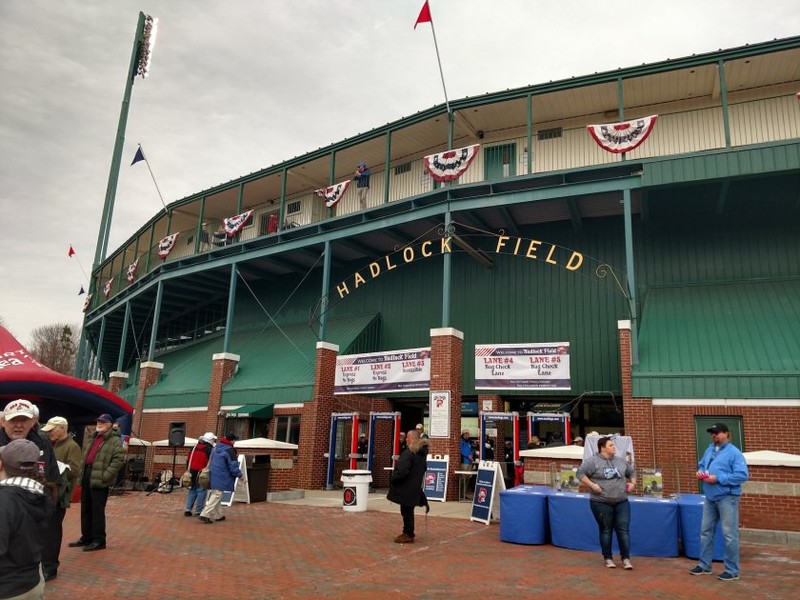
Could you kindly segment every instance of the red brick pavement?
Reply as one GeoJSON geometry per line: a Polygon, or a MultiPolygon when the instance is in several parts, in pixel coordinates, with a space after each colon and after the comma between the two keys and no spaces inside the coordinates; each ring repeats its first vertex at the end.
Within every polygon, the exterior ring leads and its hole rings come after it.
{"type": "Polygon", "coordinates": [[[195,597],[268,599],[296,597],[399,598],[413,589],[412,598],[470,597],[521,598],[537,595],[594,597],[625,596],[632,598],[794,598],[800,578],[800,548],[746,544],[742,548],[742,580],[725,584],[710,576],[691,577],[686,571],[695,563],[685,558],[666,559],[636,558],[634,572],[604,569],[599,555],[544,546],[524,546],[499,542],[499,527],[445,517],[429,518],[426,532],[423,516],[417,516],[417,544],[400,546],[392,541],[401,529],[400,515],[382,512],[347,513],[340,509],[268,503],[238,504],[226,509],[227,521],[207,525],[183,516],[184,493],[164,494],[131,493],[108,500],[108,550],[89,553],[66,547],[67,542],[79,538],[79,504],[67,511],[59,577],[46,585],[46,598],[191,598],[195,597]]]}

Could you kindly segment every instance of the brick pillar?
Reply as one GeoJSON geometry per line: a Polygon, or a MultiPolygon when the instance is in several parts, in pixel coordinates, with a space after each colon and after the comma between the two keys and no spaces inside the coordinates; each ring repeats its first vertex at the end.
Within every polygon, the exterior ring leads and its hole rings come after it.
{"type": "Polygon", "coordinates": [[[326,483],[327,460],[324,455],[328,450],[330,431],[330,421],[334,405],[334,386],[336,370],[336,360],[339,350],[339,346],[325,342],[317,342],[316,351],[316,366],[313,399],[304,405],[301,420],[297,467],[297,484],[302,489],[322,489],[326,483]]]}
{"type": "Polygon", "coordinates": [[[137,391],[137,395],[133,418],[133,428],[132,435],[142,438],[143,411],[146,394],[146,390],[157,382],[165,364],[151,361],[147,361],[140,364],[140,376],[137,391]]]}
{"type": "Polygon", "coordinates": [[[124,388],[129,375],[127,372],[118,371],[110,372],[109,379],[108,388],[110,392],[116,394],[124,388]]]}
{"type": "Polygon", "coordinates": [[[623,409],[625,429],[625,434],[631,436],[633,441],[635,458],[637,467],[651,466],[655,461],[652,419],[652,400],[648,398],[634,398],[632,388],[631,341],[631,322],[628,320],[618,321],[623,409]]]}
{"type": "MultiPolygon", "coordinates": [[[[394,421],[380,420],[376,422],[373,451],[372,488],[389,488],[389,472],[383,469],[392,465],[392,446],[394,431],[394,421]]],[[[385,398],[376,398],[371,401],[371,410],[375,412],[394,412],[393,402],[385,398]]]]}
{"type": "Polygon", "coordinates": [[[214,432],[219,436],[223,436],[226,432],[216,430],[219,426],[219,413],[222,400],[223,386],[231,379],[240,360],[240,355],[229,353],[216,353],[212,355],[212,368],[208,400],[208,406],[206,416],[206,425],[205,430],[214,432]]]}
{"type": "Polygon", "coordinates": [[[453,471],[460,469],[460,452],[462,380],[463,332],[452,328],[439,328],[430,330],[431,340],[431,376],[430,391],[450,391],[450,438],[431,438],[429,448],[431,454],[450,455],[450,472],[448,476],[448,490],[446,500],[458,500],[458,478],[453,471]]]}

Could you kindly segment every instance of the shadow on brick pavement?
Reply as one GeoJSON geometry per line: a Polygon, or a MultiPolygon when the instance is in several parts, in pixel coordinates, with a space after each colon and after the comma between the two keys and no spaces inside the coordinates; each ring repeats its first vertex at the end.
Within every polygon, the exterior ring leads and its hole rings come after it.
{"type": "MultiPolygon", "coordinates": [[[[741,581],[724,583],[713,577],[692,577],[686,572],[695,562],[685,558],[664,559],[636,558],[634,571],[604,569],[600,555],[548,546],[525,546],[500,542],[498,524],[487,526],[461,518],[429,517],[417,516],[417,543],[406,546],[392,543],[401,528],[399,509],[389,513],[371,509],[360,513],[345,512],[339,507],[284,503],[235,504],[226,509],[227,520],[209,525],[183,515],[186,492],[177,490],[171,494],[128,493],[108,499],[108,550],[90,553],[67,547],[67,543],[79,537],[80,506],[76,504],[67,511],[59,577],[46,585],[46,598],[73,598],[100,594],[105,598],[190,598],[194,597],[271,599],[296,597],[397,598],[411,594],[417,598],[474,597],[524,597],[567,594],[595,598],[622,595],[634,598],[718,598],[723,594],[730,597],[793,598],[800,580],[800,547],[743,544],[741,581]]],[[[721,564],[714,563],[715,572],[722,572],[721,564]]]]}

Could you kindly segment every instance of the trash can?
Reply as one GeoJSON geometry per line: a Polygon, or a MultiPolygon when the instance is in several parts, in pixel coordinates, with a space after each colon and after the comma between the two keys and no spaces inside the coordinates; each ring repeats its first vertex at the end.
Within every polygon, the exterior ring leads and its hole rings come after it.
{"type": "Polygon", "coordinates": [[[367,509],[369,486],[372,481],[371,472],[368,470],[343,470],[341,480],[343,484],[343,510],[351,512],[365,512],[367,509]]]}
{"type": "Polygon", "coordinates": [[[263,502],[267,501],[269,476],[271,468],[271,459],[270,455],[258,455],[253,458],[252,464],[248,468],[248,485],[250,500],[251,503],[258,502],[263,502]]]}

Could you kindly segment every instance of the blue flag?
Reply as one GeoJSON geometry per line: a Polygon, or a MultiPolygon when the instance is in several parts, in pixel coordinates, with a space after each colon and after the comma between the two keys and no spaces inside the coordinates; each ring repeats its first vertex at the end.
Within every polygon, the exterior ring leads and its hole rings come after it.
{"type": "Polygon", "coordinates": [[[145,159],[141,146],[139,146],[133,159],[131,166],[137,163],[138,162],[145,160],[145,159]]]}

